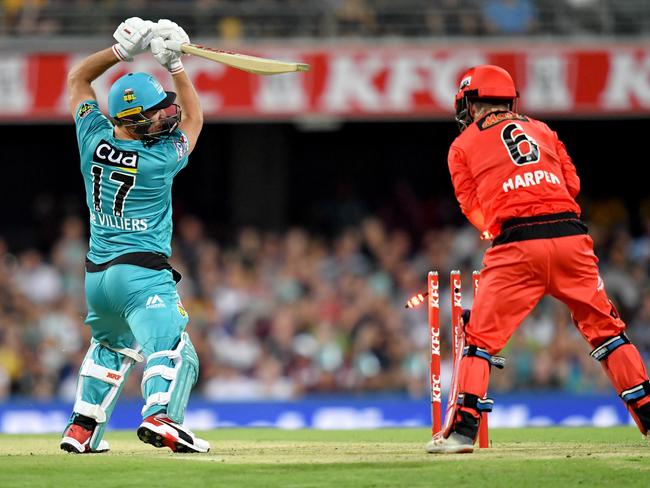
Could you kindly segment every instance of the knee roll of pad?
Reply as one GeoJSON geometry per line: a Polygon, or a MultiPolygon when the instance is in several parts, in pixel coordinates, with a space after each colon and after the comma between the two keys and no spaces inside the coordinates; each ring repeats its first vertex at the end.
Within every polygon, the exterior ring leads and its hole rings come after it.
{"type": "Polygon", "coordinates": [[[176,348],[172,350],[157,351],[147,358],[148,364],[152,359],[165,358],[172,360],[173,367],[161,365],[147,366],[143,375],[142,386],[143,396],[145,392],[145,384],[152,378],[158,376],[170,381],[167,391],[154,393],[148,396],[142,411],[143,415],[150,408],[155,405],[166,405],[166,414],[173,422],[183,423],[184,415],[192,388],[198,379],[199,361],[197,354],[188,334],[184,331],[176,348]]]}
{"type": "Polygon", "coordinates": [[[465,347],[463,352],[463,356],[471,356],[478,357],[487,361],[491,366],[495,366],[499,369],[503,369],[505,365],[506,360],[504,357],[491,355],[484,349],[478,347],[474,345],[470,345],[465,347]]]}
{"type": "Polygon", "coordinates": [[[621,346],[626,344],[630,344],[630,341],[624,333],[618,335],[606,340],[604,343],[592,350],[590,356],[599,361],[603,361],[605,359],[614,351],[621,346]]]}

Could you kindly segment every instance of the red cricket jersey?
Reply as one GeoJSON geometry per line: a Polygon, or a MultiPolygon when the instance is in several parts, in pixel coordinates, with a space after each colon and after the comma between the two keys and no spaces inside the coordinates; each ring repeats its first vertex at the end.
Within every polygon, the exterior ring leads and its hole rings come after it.
{"type": "Polygon", "coordinates": [[[513,112],[498,111],[490,113],[473,123],[455,139],[450,148],[448,159],[449,168],[456,196],[464,214],[476,225],[476,211],[480,209],[485,221],[485,227],[479,230],[488,230],[495,236],[499,234],[501,223],[511,218],[568,212],[580,213],[580,208],[574,199],[580,191],[580,182],[571,159],[556,133],[544,123],[513,112]]]}

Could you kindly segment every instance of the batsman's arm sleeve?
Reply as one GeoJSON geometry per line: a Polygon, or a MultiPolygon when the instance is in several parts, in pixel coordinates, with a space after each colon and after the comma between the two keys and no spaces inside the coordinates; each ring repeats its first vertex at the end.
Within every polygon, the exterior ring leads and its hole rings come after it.
{"type": "Polygon", "coordinates": [[[580,193],[580,181],[575,167],[570,156],[569,156],[565,146],[562,141],[558,138],[556,133],[556,150],[559,157],[565,182],[570,195],[574,198],[580,193]]]}
{"type": "Polygon", "coordinates": [[[112,132],[112,125],[106,117],[102,114],[96,101],[89,98],[78,105],[75,116],[75,123],[78,142],[80,149],[89,142],[91,138],[101,131],[105,131],[109,137],[112,132]]]}
{"type": "Polygon", "coordinates": [[[182,115],[180,124],[180,128],[189,140],[189,154],[193,151],[203,126],[203,113],[195,87],[185,71],[180,71],[172,76],[178,98],[177,99],[182,111],[182,115]]]}
{"type": "Polygon", "coordinates": [[[118,62],[111,48],[107,48],[90,55],[74,65],[68,74],[67,81],[67,85],[69,97],[68,106],[73,117],[76,116],[77,109],[82,102],[90,100],[96,100],[95,93],[91,85],[93,81],[118,62]]]}
{"type": "Polygon", "coordinates": [[[467,216],[468,220],[482,233],[487,232],[487,227],[486,220],[481,208],[477,206],[468,213],[467,216]]]}
{"type": "MultiPolygon", "coordinates": [[[[480,210],[480,206],[477,194],[477,187],[466,162],[466,158],[464,152],[459,148],[452,146],[449,151],[448,158],[448,164],[452,182],[457,200],[463,213],[473,225],[478,226],[474,221],[477,220],[476,210],[480,213],[480,217],[483,221],[483,215],[480,210]]],[[[485,229],[479,227],[482,232],[485,229]]]]}

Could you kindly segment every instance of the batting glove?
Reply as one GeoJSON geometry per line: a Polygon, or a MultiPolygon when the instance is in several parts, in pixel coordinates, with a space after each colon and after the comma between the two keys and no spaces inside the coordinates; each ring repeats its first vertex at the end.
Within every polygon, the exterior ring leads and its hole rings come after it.
{"type": "Polygon", "coordinates": [[[180,54],[173,50],[167,47],[167,43],[171,41],[166,41],[161,37],[156,37],[151,40],[150,47],[152,53],[155,59],[172,74],[176,74],[185,70],[180,59],[180,54]]]}
{"type": "Polygon", "coordinates": [[[155,25],[153,29],[156,37],[161,37],[166,41],[166,47],[171,50],[175,51],[178,55],[182,54],[180,47],[183,44],[190,43],[189,37],[182,27],[168,19],[160,19],[155,25]]]}
{"type": "Polygon", "coordinates": [[[117,42],[113,47],[113,51],[118,58],[123,61],[133,61],[134,56],[146,51],[154,35],[153,29],[156,24],[147,20],[146,21],[138,17],[131,17],[120,24],[112,35],[117,42]]]}

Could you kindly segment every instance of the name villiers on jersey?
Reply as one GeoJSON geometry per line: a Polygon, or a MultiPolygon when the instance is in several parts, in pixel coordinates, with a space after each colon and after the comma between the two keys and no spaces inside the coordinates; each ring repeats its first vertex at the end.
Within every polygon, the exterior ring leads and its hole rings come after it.
{"type": "Polygon", "coordinates": [[[132,231],[143,231],[148,229],[148,219],[124,218],[94,212],[90,214],[90,220],[92,224],[121,230],[132,231]]]}
{"type": "Polygon", "coordinates": [[[511,190],[516,190],[520,188],[525,188],[543,183],[548,183],[557,185],[561,185],[561,181],[556,175],[551,172],[539,170],[531,172],[526,172],[521,175],[517,175],[514,177],[509,179],[503,183],[503,191],[507,192],[511,190]]]}

